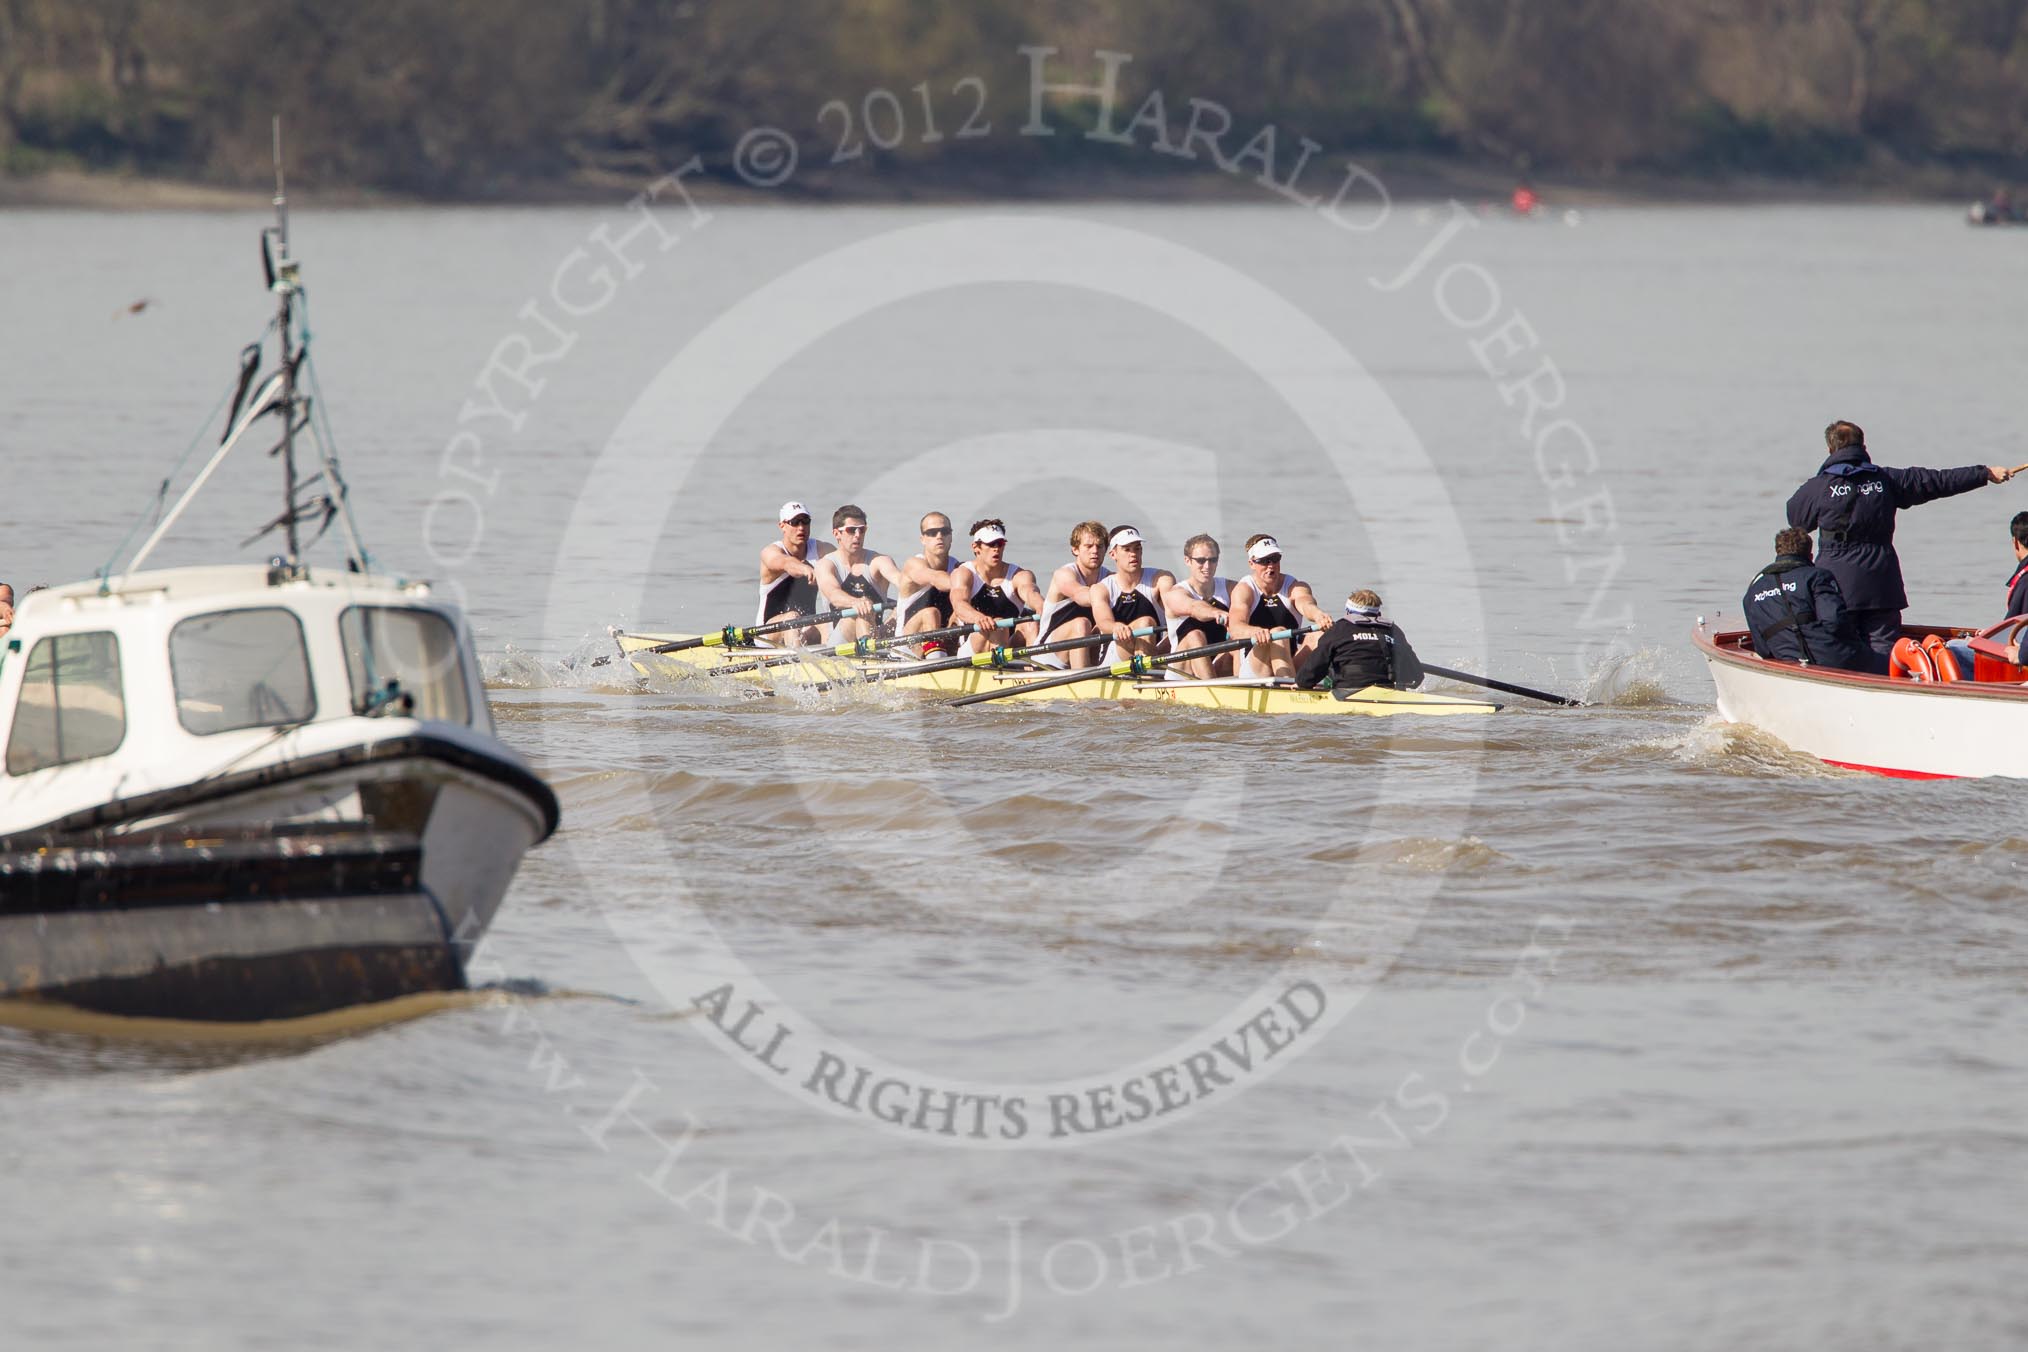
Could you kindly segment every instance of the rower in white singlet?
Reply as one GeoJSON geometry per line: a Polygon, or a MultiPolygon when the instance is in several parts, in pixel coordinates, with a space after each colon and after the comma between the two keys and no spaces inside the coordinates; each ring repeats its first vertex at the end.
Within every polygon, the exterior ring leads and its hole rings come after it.
{"type": "Polygon", "coordinates": [[[1258,533],[1247,540],[1249,576],[1236,582],[1231,591],[1229,636],[1254,640],[1254,645],[1237,666],[1237,674],[1255,678],[1293,677],[1296,657],[1316,645],[1314,632],[1299,641],[1268,639],[1274,630],[1297,628],[1306,621],[1323,630],[1332,620],[1319,606],[1309,585],[1281,572],[1282,550],[1275,538],[1258,533]]]}
{"type": "Polygon", "coordinates": [[[1027,614],[1029,618],[1011,628],[983,628],[966,640],[975,654],[997,646],[1028,646],[1037,642],[1037,622],[1033,617],[1042,609],[1042,599],[1033,572],[1006,559],[1007,537],[1003,521],[995,517],[974,522],[970,533],[973,558],[953,571],[951,593],[954,622],[987,625],[993,620],[1027,614]]]}
{"type": "MultiPolygon", "coordinates": [[[[953,626],[952,579],[960,565],[952,556],[953,525],[945,514],[930,511],[919,520],[921,552],[901,563],[898,617],[902,633],[914,634],[953,626]]],[[[957,639],[932,640],[922,645],[921,655],[927,657],[937,653],[952,654],[957,650],[957,639]]]]}
{"type": "MultiPolygon", "coordinates": [[[[1175,578],[1159,592],[1168,618],[1168,634],[1171,653],[1223,642],[1228,639],[1231,581],[1216,574],[1221,554],[1218,542],[1208,534],[1193,535],[1184,546],[1185,575],[1175,578]]],[[[1194,679],[1212,679],[1232,676],[1233,654],[1228,652],[1171,664],[1171,669],[1194,679]]]]}
{"type": "Polygon", "coordinates": [[[1161,588],[1175,579],[1164,570],[1143,568],[1144,541],[1133,525],[1122,525],[1111,531],[1109,552],[1116,570],[1090,589],[1093,622],[1097,632],[1112,637],[1103,660],[1108,664],[1139,655],[1152,655],[1167,643],[1167,618],[1161,599],[1161,588]],[[1132,630],[1152,628],[1153,633],[1136,637],[1132,630]]]}
{"type": "MultiPolygon", "coordinates": [[[[832,547],[811,540],[811,513],[803,503],[793,500],[782,504],[779,516],[781,539],[764,547],[760,553],[759,598],[755,621],[756,625],[790,617],[820,612],[816,564],[832,552],[832,547]]],[[[819,630],[812,628],[785,631],[772,639],[779,646],[800,646],[821,641],[819,630]]]]}
{"type": "Polygon", "coordinates": [[[834,645],[878,634],[881,624],[875,605],[886,606],[892,587],[900,581],[900,569],[891,558],[866,548],[867,518],[863,509],[848,503],[833,511],[833,532],[838,548],[818,566],[818,587],[826,609],[850,610],[855,612],[833,623],[830,640],[834,645]]]}
{"type": "MultiPolygon", "coordinates": [[[[1110,575],[1102,562],[1109,534],[1102,522],[1084,521],[1073,528],[1070,538],[1072,558],[1053,573],[1041,612],[1040,641],[1044,644],[1089,636],[1096,633],[1092,618],[1091,589],[1110,575]]],[[[1044,662],[1080,670],[1097,662],[1097,645],[1046,656],[1044,662]]]]}

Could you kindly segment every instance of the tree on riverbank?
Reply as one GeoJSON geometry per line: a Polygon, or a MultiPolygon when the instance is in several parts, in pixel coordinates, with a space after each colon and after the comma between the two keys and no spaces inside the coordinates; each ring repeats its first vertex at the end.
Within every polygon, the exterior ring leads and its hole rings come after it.
{"type": "Polygon", "coordinates": [[[0,167],[19,173],[59,165],[131,169],[220,183],[259,184],[268,174],[268,115],[280,111],[291,125],[292,161],[308,180],[429,195],[479,196],[659,171],[697,154],[723,176],[740,134],[759,123],[793,130],[808,163],[841,153],[840,121],[861,118],[869,91],[888,89],[914,120],[915,133],[868,156],[897,185],[984,176],[1005,186],[1068,161],[1117,164],[1079,138],[924,138],[924,118],[970,111],[950,91],[970,75],[985,119],[1010,127],[1025,117],[1028,67],[1015,48],[1046,43],[1081,70],[1101,47],[1133,54],[1120,73],[1122,103],[1134,108],[1150,90],[1222,103],[1241,127],[1273,123],[1337,150],[1403,150],[1465,158],[1522,172],[1757,172],[1833,178],[1914,163],[2006,176],[2028,164],[2028,0],[1287,0],[1270,7],[1244,0],[416,0],[241,0],[0,0],[0,167]]]}

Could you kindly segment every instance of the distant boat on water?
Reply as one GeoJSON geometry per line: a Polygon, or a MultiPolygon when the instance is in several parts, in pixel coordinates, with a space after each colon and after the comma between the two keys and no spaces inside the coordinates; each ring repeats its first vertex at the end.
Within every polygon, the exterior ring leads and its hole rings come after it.
{"type": "Polygon", "coordinates": [[[1967,212],[1967,224],[1977,226],[2028,225],[2028,216],[2014,206],[2009,194],[1997,192],[1991,200],[1972,203],[1967,212]]]}

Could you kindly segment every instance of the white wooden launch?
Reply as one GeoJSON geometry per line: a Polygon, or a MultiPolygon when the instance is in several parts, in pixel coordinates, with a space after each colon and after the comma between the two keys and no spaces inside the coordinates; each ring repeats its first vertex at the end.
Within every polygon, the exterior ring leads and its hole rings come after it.
{"type": "Polygon", "coordinates": [[[1792,748],[1836,766],[1906,779],[2028,775],[2028,671],[2008,660],[2018,620],[1982,631],[1940,626],[1904,626],[1905,635],[1919,640],[1929,634],[1970,640],[1978,655],[1974,679],[1918,681],[1766,659],[1755,654],[1746,630],[1712,631],[1700,619],[1692,638],[1709,665],[1721,718],[1768,732],[1792,748]]]}

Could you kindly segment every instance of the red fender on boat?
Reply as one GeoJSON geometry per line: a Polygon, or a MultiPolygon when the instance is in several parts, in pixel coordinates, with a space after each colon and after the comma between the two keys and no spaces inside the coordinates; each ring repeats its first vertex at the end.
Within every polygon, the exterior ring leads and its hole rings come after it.
{"type": "Polygon", "coordinates": [[[1915,640],[1908,637],[1901,637],[1891,648],[1889,658],[1889,675],[1891,679],[1933,683],[1939,679],[1938,665],[1931,653],[1915,640]]]}
{"type": "Polygon", "coordinates": [[[1956,657],[1948,648],[1945,640],[1939,635],[1931,634],[1922,639],[1921,647],[1931,658],[1936,670],[1936,679],[1940,682],[1955,682],[1966,678],[1956,657]]]}

